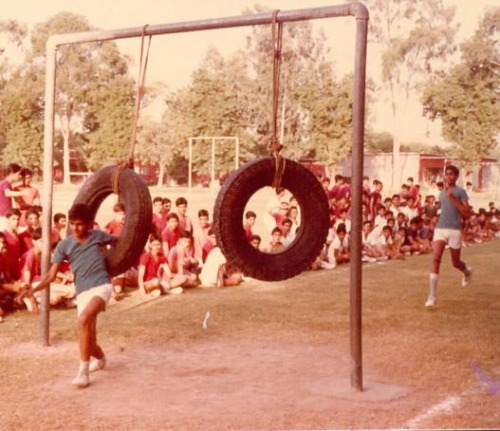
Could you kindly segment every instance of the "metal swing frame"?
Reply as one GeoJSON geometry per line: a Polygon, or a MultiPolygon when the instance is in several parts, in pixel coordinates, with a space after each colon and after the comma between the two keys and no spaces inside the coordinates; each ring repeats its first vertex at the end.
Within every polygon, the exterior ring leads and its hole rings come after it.
{"type": "MultiPolygon", "coordinates": [[[[276,22],[281,23],[350,16],[356,18],[356,34],[352,116],[353,121],[352,170],[352,228],[350,284],[350,334],[351,356],[350,367],[351,387],[358,391],[363,391],[362,368],[362,301],[361,235],[362,227],[362,188],[365,103],[366,59],[369,12],[361,2],[342,5],[286,11],[280,11],[276,16],[276,22]]],[[[82,43],[207,30],[271,24],[273,19],[273,11],[258,14],[185,22],[113,30],[54,35],[49,38],[46,45],[46,72],[44,134],[44,146],[42,204],[44,209],[42,217],[43,237],[42,272],[46,273],[50,266],[50,239],[53,192],[53,169],[56,75],[56,61],[57,49],[62,46],[82,43]]],[[[45,289],[42,293],[42,304],[39,322],[39,343],[44,346],[49,346],[49,290],[45,289]]]]}

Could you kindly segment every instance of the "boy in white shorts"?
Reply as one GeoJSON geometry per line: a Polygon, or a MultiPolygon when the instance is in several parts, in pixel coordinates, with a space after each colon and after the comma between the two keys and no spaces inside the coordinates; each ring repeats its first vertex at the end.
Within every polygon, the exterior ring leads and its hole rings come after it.
{"type": "MultiPolygon", "coordinates": [[[[69,261],[74,277],[74,282],[76,287],[80,354],[80,365],[77,376],[71,383],[75,386],[81,388],[87,387],[90,383],[89,378],[89,372],[99,370],[105,367],[106,363],[104,352],[97,343],[97,315],[104,310],[112,295],[113,289],[109,276],[106,269],[102,247],[115,242],[117,238],[103,231],[93,229],[93,216],[89,207],[83,204],[74,204],[69,211],[68,217],[71,227],[71,235],[58,243],[52,258],[52,265],[49,271],[36,287],[17,296],[20,302],[24,296],[30,297],[36,292],[47,288],[57,275],[60,264],[65,260],[69,261]],[[91,357],[96,358],[90,363],[91,357]]],[[[39,314],[37,305],[33,310],[34,314],[39,314]]]]}
{"type": "Polygon", "coordinates": [[[449,247],[453,266],[463,273],[462,286],[466,286],[470,280],[472,274],[471,270],[461,259],[462,233],[462,226],[463,220],[469,217],[471,213],[471,209],[467,193],[463,188],[456,185],[459,174],[459,170],[456,166],[450,165],[445,168],[445,186],[439,196],[439,200],[441,211],[438,222],[435,229],[433,239],[433,258],[429,280],[429,296],[424,306],[431,307],[435,306],[436,300],[436,295],[441,259],[447,244],[449,247]]]}

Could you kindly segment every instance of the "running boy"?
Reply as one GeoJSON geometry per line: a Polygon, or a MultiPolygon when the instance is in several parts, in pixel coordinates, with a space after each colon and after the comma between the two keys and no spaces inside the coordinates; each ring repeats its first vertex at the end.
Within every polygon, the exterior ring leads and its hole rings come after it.
{"type": "MultiPolygon", "coordinates": [[[[24,296],[32,296],[35,292],[45,289],[56,279],[59,267],[65,259],[69,261],[74,275],[77,297],[78,322],[80,354],[80,364],[77,376],[71,383],[75,386],[81,388],[87,387],[90,383],[89,378],[89,371],[96,371],[105,367],[106,359],[103,351],[97,343],[97,315],[104,310],[112,295],[112,285],[108,274],[106,270],[104,258],[101,248],[116,241],[117,238],[105,232],[92,229],[93,219],[90,208],[83,204],[75,204],[70,208],[68,216],[72,233],[58,244],[52,258],[52,265],[50,269],[37,286],[27,292],[21,293],[18,297],[18,301],[22,300],[24,296]],[[95,358],[91,364],[90,357],[95,358]]],[[[38,314],[38,308],[34,300],[34,313],[38,314]]]]}
{"type": "Polygon", "coordinates": [[[439,200],[441,211],[437,225],[434,233],[433,242],[433,259],[429,279],[429,295],[425,305],[427,307],[433,307],[436,302],[436,295],[441,259],[447,244],[449,247],[453,266],[463,273],[462,286],[466,286],[470,280],[471,274],[471,270],[461,259],[462,233],[462,222],[471,214],[471,208],[469,204],[467,192],[463,188],[456,185],[456,182],[459,176],[459,170],[456,166],[450,165],[445,168],[445,185],[439,196],[439,200]]]}

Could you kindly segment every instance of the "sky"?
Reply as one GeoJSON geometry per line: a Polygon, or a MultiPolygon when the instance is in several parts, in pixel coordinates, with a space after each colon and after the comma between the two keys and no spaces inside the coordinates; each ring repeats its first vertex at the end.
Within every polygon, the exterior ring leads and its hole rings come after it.
{"type": "MultiPolygon", "coordinates": [[[[332,0],[147,0],[17,0],[2,6],[2,19],[13,19],[26,23],[31,30],[35,24],[42,22],[61,11],[68,11],[85,16],[93,27],[105,30],[136,28],[146,25],[165,24],[237,16],[247,9],[252,9],[256,3],[272,9],[289,10],[330,6],[343,3],[332,0]]],[[[240,28],[155,36],[152,40],[146,80],[146,84],[161,80],[171,89],[179,88],[189,83],[192,71],[199,66],[209,46],[213,45],[224,55],[230,54],[245,45],[245,38],[250,32],[250,28],[240,28]]],[[[353,71],[354,55],[355,21],[351,16],[313,21],[314,28],[323,29],[327,35],[339,76],[353,71]]],[[[444,0],[446,5],[455,4],[457,8],[456,21],[461,23],[457,41],[471,37],[486,6],[500,6],[500,0],[444,0]]],[[[441,141],[439,124],[421,118],[421,106],[416,102],[409,107],[403,139],[424,142],[431,144],[441,141]]],[[[117,41],[120,51],[138,60],[140,49],[140,38],[117,41]]],[[[378,81],[379,69],[376,52],[369,48],[368,53],[367,75],[378,81]]],[[[388,125],[384,107],[380,105],[374,126],[377,131],[386,130],[388,125]]],[[[133,75],[139,71],[134,72],[135,63],[130,70],[133,75]]]]}

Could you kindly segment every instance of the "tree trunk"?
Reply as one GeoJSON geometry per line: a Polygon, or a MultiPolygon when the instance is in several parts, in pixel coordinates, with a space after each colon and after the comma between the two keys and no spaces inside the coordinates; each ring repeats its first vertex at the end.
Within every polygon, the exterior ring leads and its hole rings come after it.
{"type": "Polygon", "coordinates": [[[63,184],[68,185],[71,183],[70,177],[70,147],[69,143],[70,139],[70,133],[69,128],[62,127],[63,143],[63,184]]]}
{"type": "Polygon", "coordinates": [[[157,186],[159,187],[164,185],[165,168],[164,167],[163,160],[164,159],[160,158],[159,165],[158,179],[157,186]]]}

